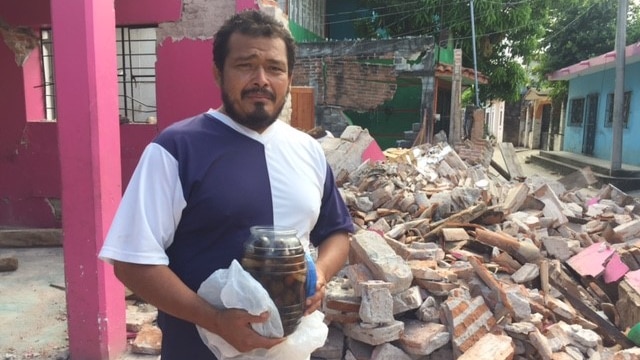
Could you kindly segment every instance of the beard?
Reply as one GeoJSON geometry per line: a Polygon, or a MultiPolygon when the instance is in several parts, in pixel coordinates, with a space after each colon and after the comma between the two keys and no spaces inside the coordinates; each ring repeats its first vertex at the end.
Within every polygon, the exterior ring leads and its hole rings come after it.
{"type": "MultiPolygon", "coordinates": [[[[242,115],[234,105],[227,92],[223,90],[222,93],[222,100],[225,112],[232,120],[246,127],[259,132],[265,129],[275,122],[284,107],[284,102],[278,107],[277,107],[273,113],[269,113],[266,109],[265,102],[260,102],[254,103],[254,110],[246,115],[242,115]]],[[[275,103],[276,97],[274,93],[265,89],[249,89],[241,92],[241,100],[246,96],[256,93],[259,93],[264,95],[268,95],[269,99],[275,103]]]]}

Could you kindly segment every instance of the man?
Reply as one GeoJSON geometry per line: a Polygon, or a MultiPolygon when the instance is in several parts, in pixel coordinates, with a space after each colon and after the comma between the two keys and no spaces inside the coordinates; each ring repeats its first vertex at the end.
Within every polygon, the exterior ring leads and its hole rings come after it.
{"type": "Polygon", "coordinates": [[[262,348],[270,348],[284,340],[261,337],[251,327],[251,323],[265,322],[270,314],[253,316],[239,309],[217,310],[196,294],[201,283],[215,271],[229,266],[233,259],[241,259],[243,252],[243,244],[250,236],[249,227],[256,225],[275,225],[294,228],[304,245],[314,244],[318,250],[316,294],[306,300],[306,315],[319,308],[324,294],[324,285],[345,264],[349,245],[348,233],[353,231],[352,220],[335,184],[331,170],[317,141],[277,119],[290,89],[296,48],[290,34],[277,20],[256,10],[233,15],[217,32],[214,42],[214,76],[222,92],[222,107],[174,124],[161,133],[145,150],[127,188],[99,256],[113,263],[116,276],[131,290],[159,309],[158,322],[163,332],[162,359],[216,359],[197,334],[196,324],[220,336],[241,352],[262,348]]]}

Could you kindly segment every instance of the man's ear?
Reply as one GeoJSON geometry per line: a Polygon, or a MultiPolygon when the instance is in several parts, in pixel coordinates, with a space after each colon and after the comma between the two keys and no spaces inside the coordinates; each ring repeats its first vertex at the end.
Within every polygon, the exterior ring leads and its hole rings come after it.
{"type": "Polygon", "coordinates": [[[222,80],[222,75],[221,73],[215,64],[212,67],[212,69],[215,81],[218,86],[221,86],[222,80]]]}

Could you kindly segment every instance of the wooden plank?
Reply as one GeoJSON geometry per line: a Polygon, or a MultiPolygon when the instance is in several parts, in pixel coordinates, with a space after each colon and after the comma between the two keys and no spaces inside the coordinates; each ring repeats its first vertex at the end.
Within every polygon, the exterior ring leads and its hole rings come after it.
{"type": "Polygon", "coordinates": [[[292,108],[291,121],[291,126],[305,131],[310,130],[315,127],[315,109],[314,88],[312,87],[293,86],[291,89],[291,104],[292,108]]]}
{"type": "Polygon", "coordinates": [[[514,179],[522,179],[526,178],[516,153],[513,144],[509,142],[504,142],[499,144],[499,148],[501,152],[506,166],[511,178],[514,179]]]}
{"type": "Polygon", "coordinates": [[[432,224],[431,225],[431,229],[428,233],[424,235],[424,239],[426,242],[438,240],[443,228],[448,227],[452,224],[456,224],[456,226],[468,223],[479,217],[487,211],[487,205],[481,202],[471,207],[432,224]]]}
{"type": "Polygon", "coordinates": [[[60,246],[62,245],[62,229],[11,229],[9,230],[0,230],[0,247],[37,247],[60,246]]]}
{"type": "Polygon", "coordinates": [[[538,248],[533,244],[526,241],[520,241],[513,237],[505,233],[494,232],[481,228],[476,228],[476,241],[477,241],[486,245],[496,247],[506,252],[517,260],[522,264],[529,263],[537,263],[543,259],[538,248]]]}

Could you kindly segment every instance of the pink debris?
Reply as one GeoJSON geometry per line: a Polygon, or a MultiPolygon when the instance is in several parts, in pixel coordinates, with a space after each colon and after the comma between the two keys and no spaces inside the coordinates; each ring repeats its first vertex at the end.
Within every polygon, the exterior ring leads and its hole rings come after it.
{"type": "Polygon", "coordinates": [[[567,260],[567,264],[577,272],[581,276],[589,276],[596,277],[602,274],[605,270],[604,265],[609,259],[615,251],[609,247],[606,243],[596,243],[586,248],[574,256],[567,260]]]}
{"type": "Polygon", "coordinates": [[[620,255],[615,252],[605,267],[604,274],[604,280],[606,284],[617,281],[622,278],[625,274],[629,272],[629,268],[626,264],[621,261],[620,255]]]}

